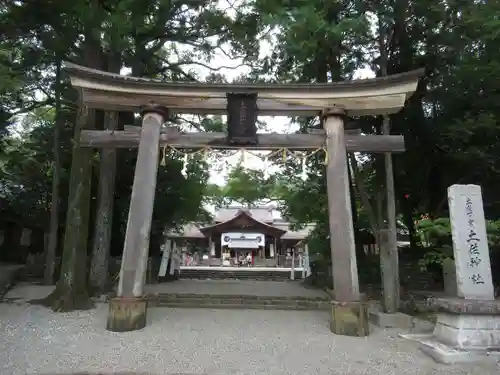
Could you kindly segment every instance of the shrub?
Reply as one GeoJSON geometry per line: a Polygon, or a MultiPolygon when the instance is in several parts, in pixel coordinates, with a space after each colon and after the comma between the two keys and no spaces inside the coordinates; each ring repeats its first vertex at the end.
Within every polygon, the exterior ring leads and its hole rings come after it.
{"type": "MultiPolygon", "coordinates": [[[[420,243],[422,247],[428,249],[420,260],[419,265],[423,271],[427,271],[429,267],[438,266],[442,266],[444,259],[449,258],[454,259],[453,250],[451,228],[450,220],[447,218],[440,218],[433,220],[428,219],[420,221],[416,228],[420,235],[420,243]]],[[[500,268],[500,221],[486,221],[486,226],[492,271],[494,278],[500,277],[497,272],[500,268]]],[[[497,284],[500,280],[493,280],[497,284]]]]}

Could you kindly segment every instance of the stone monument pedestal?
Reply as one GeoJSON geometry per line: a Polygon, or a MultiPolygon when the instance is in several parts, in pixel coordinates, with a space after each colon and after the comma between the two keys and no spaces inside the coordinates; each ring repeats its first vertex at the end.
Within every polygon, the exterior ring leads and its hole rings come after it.
{"type": "Polygon", "coordinates": [[[448,364],[474,361],[480,359],[490,358],[495,361],[500,359],[500,300],[476,300],[453,298],[439,298],[430,300],[429,307],[434,311],[438,311],[438,318],[433,333],[429,335],[402,335],[402,337],[419,341],[422,350],[438,362],[448,364]]]}

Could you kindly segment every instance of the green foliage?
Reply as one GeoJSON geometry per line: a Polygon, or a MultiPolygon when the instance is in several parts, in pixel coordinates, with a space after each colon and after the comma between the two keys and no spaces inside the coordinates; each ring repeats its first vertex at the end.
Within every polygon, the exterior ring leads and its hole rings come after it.
{"type": "MultiPolygon", "coordinates": [[[[122,67],[130,67],[133,75],[172,80],[197,80],[201,78],[193,70],[193,66],[199,65],[217,72],[219,67],[209,68],[216,50],[221,50],[221,42],[229,42],[233,48],[230,53],[234,57],[255,54],[256,23],[244,11],[244,6],[235,6],[236,16],[232,17],[211,1],[175,3],[169,0],[152,0],[144,3],[133,0],[96,2],[80,1],[70,3],[57,0],[45,4],[38,1],[26,2],[7,2],[1,7],[2,41],[0,45],[0,105],[0,135],[7,126],[16,133],[5,140],[0,159],[2,196],[11,210],[48,217],[50,208],[52,171],[55,85],[62,88],[64,130],[61,139],[60,223],[64,223],[68,186],[72,129],[75,122],[75,92],[70,89],[67,81],[57,82],[55,73],[57,64],[66,59],[97,68],[119,72],[122,67]],[[10,123],[13,114],[21,114],[10,123]]],[[[209,214],[202,209],[203,197],[208,177],[208,165],[200,160],[194,160],[188,165],[185,177],[181,172],[182,164],[176,155],[170,155],[167,165],[159,170],[151,240],[151,246],[155,248],[164,226],[174,227],[193,220],[209,221],[209,214]]],[[[136,150],[120,150],[118,154],[114,231],[113,240],[114,253],[121,252],[126,224],[136,156],[136,150]]],[[[225,126],[220,116],[194,119],[174,118],[174,122],[184,127],[188,126],[207,131],[222,131],[225,126]]],[[[96,152],[93,158],[94,175],[92,202],[96,202],[99,156],[96,152]]]]}
{"type": "Polygon", "coordinates": [[[450,220],[447,218],[439,218],[434,220],[428,219],[422,220],[418,223],[417,228],[421,235],[421,242],[427,246],[438,248],[445,246],[451,245],[451,229],[450,220]]]}
{"type": "Polygon", "coordinates": [[[10,46],[0,44],[0,96],[15,92],[18,90],[22,82],[20,79],[20,72],[16,71],[13,63],[11,54],[8,49],[10,46]]]}
{"type": "MultiPolygon", "coordinates": [[[[434,220],[427,219],[420,221],[417,227],[420,234],[421,246],[426,250],[423,256],[419,262],[421,269],[425,271],[429,266],[434,265],[442,266],[443,260],[448,258],[453,259],[454,255],[453,253],[451,227],[449,218],[438,218],[434,220]]],[[[500,221],[487,221],[486,226],[488,242],[490,253],[496,253],[500,252],[500,221]]]]}
{"type": "MultiPolygon", "coordinates": [[[[2,185],[3,189],[3,198],[9,202],[11,209],[17,212],[39,214],[47,210],[50,205],[51,193],[52,165],[53,144],[52,129],[54,118],[54,110],[50,108],[40,108],[25,117],[21,124],[23,128],[17,138],[11,138],[7,140],[4,157],[2,185]]],[[[70,140],[72,136],[72,127],[68,123],[64,128],[61,139],[64,146],[62,150],[64,163],[62,167],[63,191],[67,191],[67,183],[70,161],[70,140]]]]}
{"type": "Polygon", "coordinates": [[[164,227],[173,227],[191,221],[206,221],[206,217],[207,213],[200,208],[203,201],[205,189],[208,179],[208,166],[199,157],[197,160],[193,160],[187,165],[185,177],[182,173],[182,163],[178,160],[170,160],[165,167],[160,169],[158,177],[155,204],[154,218],[164,225],[164,227]]]}
{"type": "Polygon", "coordinates": [[[292,2],[284,0],[256,1],[254,6],[261,19],[262,27],[267,30],[276,28],[279,30],[276,36],[277,42],[271,56],[262,61],[261,68],[266,73],[272,72],[274,79],[281,81],[326,82],[328,76],[338,79],[344,72],[348,78],[349,71],[341,71],[341,67],[348,65],[351,71],[358,64],[361,54],[359,49],[368,29],[368,22],[364,11],[346,2],[325,2],[320,0],[292,2]]]}
{"type": "Polygon", "coordinates": [[[233,168],[228,174],[226,183],[221,187],[212,184],[206,185],[205,194],[209,200],[218,207],[234,202],[250,207],[257,203],[263,203],[273,201],[278,201],[284,199],[287,192],[286,185],[274,175],[266,176],[264,170],[254,169],[247,169],[240,163],[233,168]]]}

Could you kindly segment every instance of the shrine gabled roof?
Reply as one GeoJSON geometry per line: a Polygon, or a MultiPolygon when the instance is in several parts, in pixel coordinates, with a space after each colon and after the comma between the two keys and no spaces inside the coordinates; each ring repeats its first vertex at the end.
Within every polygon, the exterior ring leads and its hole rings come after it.
{"type": "Polygon", "coordinates": [[[199,228],[200,232],[207,236],[214,232],[222,232],[240,227],[242,223],[248,222],[252,224],[266,232],[274,235],[279,238],[284,235],[287,231],[268,224],[262,222],[254,218],[253,217],[248,210],[240,209],[234,217],[228,220],[209,226],[203,228],[199,228]]]}
{"type": "Polygon", "coordinates": [[[83,103],[92,108],[112,110],[137,111],[143,106],[152,103],[166,107],[173,113],[206,114],[225,114],[227,107],[226,93],[254,93],[258,94],[257,103],[258,115],[317,115],[324,109],[337,106],[345,109],[349,115],[355,116],[385,114],[398,112],[404,105],[405,101],[416,89],[419,78],[423,75],[423,69],[378,78],[346,81],[330,83],[294,83],[284,84],[266,83],[232,84],[185,82],[166,82],[159,80],[120,75],[93,69],[66,62],[64,71],[70,76],[72,85],[81,91],[83,103]]]}
{"type": "MultiPolygon", "coordinates": [[[[274,225],[273,220],[274,222],[272,211],[269,207],[257,207],[245,209],[254,219],[264,223],[274,225]]],[[[214,220],[216,223],[221,222],[227,221],[237,215],[242,208],[241,206],[239,207],[224,207],[220,208],[215,212],[215,216],[214,220]]]]}

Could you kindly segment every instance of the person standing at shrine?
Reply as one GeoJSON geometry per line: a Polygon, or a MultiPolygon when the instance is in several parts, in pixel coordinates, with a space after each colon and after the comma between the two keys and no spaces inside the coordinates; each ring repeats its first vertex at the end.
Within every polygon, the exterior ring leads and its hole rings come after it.
{"type": "Polygon", "coordinates": [[[252,253],[247,253],[246,260],[247,266],[249,266],[253,264],[253,258],[251,254],[252,253]]]}

